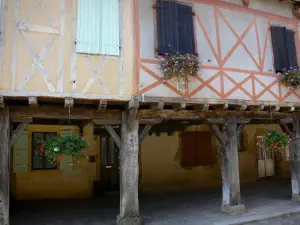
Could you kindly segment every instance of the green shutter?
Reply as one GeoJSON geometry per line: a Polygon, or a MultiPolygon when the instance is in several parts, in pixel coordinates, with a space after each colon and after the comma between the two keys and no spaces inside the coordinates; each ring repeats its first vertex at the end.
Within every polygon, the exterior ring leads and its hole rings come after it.
{"type": "Polygon", "coordinates": [[[28,172],[29,161],[28,158],[28,139],[29,141],[28,131],[23,131],[16,141],[16,142],[13,147],[13,165],[14,165],[13,169],[14,173],[27,172],[28,172]]]}
{"type": "Polygon", "coordinates": [[[119,12],[119,7],[118,0],[78,0],[77,30],[77,52],[84,53],[96,54],[115,55],[119,55],[119,12]]]}
{"type": "MultiPolygon", "coordinates": [[[[63,171],[72,171],[73,169],[73,157],[71,156],[64,155],[64,160],[60,160],[60,170],[63,171]]],[[[74,131],[72,130],[61,130],[60,133],[60,137],[64,137],[69,135],[73,135],[74,131]]]]}

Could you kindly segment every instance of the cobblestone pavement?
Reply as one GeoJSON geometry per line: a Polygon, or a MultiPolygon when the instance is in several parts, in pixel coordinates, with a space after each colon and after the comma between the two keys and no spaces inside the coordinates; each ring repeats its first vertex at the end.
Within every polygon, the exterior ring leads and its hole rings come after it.
{"type": "Polygon", "coordinates": [[[300,214],[296,215],[291,215],[278,218],[264,221],[252,223],[244,224],[247,225],[299,225],[300,223],[300,214]]]}

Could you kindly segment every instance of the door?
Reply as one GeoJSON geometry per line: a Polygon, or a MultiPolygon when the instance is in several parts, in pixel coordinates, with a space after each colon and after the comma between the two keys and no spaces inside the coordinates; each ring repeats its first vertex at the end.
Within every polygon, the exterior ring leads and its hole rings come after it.
{"type": "Polygon", "coordinates": [[[267,149],[262,149],[264,148],[260,147],[260,142],[261,144],[263,136],[257,136],[258,155],[258,174],[259,178],[274,176],[275,174],[275,169],[274,152],[267,149]]]}
{"type": "Polygon", "coordinates": [[[119,151],[112,137],[101,137],[101,172],[100,170],[101,176],[101,185],[105,192],[114,191],[118,191],[119,189],[119,151]]]}

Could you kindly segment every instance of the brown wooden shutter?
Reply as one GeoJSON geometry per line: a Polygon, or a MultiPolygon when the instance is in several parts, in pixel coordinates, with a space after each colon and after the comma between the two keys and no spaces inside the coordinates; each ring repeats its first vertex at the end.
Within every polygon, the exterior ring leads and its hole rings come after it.
{"type": "Polygon", "coordinates": [[[202,131],[191,132],[187,131],[188,132],[182,132],[182,160],[181,162],[183,167],[187,167],[206,166],[212,165],[214,163],[212,151],[211,138],[211,134],[210,132],[202,131]]]}

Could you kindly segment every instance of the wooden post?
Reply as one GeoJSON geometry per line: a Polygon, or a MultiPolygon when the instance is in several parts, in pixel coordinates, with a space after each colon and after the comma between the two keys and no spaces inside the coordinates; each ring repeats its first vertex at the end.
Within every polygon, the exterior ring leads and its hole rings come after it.
{"type": "Polygon", "coordinates": [[[300,113],[294,113],[293,116],[293,123],[292,140],[290,152],[291,169],[291,173],[292,193],[292,199],[295,200],[300,201],[300,113]]]}
{"type": "Polygon", "coordinates": [[[141,219],[139,215],[138,183],[139,173],[139,164],[138,160],[139,148],[139,138],[138,134],[139,124],[137,116],[134,116],[136,108],[135,110],[134,108],[122,113],[121,141],[120,160],[120,214],[117,219],[117,225],[141,225],[141,219]]]}
{"type": "Polygon", "coordinates": [[[10,131],[9,112],[8,108],[7,108],[0,109],[0,163],[1,167],[0,172],[0,225],[9,225],[9,181],[10,173],[9,175],[10,169],[10,149],[9,145],[10,137],[10,131]]]}
{"type": "Polygon", "coordinates": [[[246,210],[245,206],[241,204],[240,184],[239,173],[238,150],[238,135],[241,135],[244,124],[240,124],[238,128],[237,118],[235,116],[231,116],[225,121],[220,130],[220,126],[216,124],[212,124],[211,128],[218,139],[221,145],[220,150],[221,154],[222,166],[222,191],[223,197],[221,211],[231,215],[243,212],[247,211],[246,210]]]}

